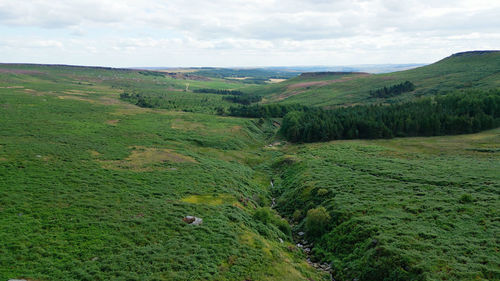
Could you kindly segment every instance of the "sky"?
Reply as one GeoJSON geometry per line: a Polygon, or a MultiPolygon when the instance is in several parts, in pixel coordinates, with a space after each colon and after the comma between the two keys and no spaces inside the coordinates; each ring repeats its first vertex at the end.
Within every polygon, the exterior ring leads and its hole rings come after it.
{"type": "Polygon", "coordinates": [[[22,0],[0,0],[0,63],[37,63],[87,65],[119,67],[260,66],[343,65],[401,63],[430,63],[460,51],[500,49],[500,0],[268,0],[22,0]]]}

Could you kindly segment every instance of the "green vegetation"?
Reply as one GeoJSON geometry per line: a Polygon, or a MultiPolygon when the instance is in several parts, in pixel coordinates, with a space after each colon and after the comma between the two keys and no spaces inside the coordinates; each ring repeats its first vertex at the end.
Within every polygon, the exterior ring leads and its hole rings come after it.
{"type": "MultiPolygon", "coordinates": [[[[245,280],[322,280],[325,275],[308,266],[300,252],[293,250],[288,229],[276,223],[266,224],[253,218],[254,209],[268,198],[269,176],[257,169],[268,157],[259,154],[265,143],[266,123],[259,125],[254,120],[137,107],[118,98],[124,84],[138,81],[134,88],[155,89],[160,82],[174,88],[179,81],[140,74],[134,71],[56,66],[2,65],[0,76],[0,240],[0,279],[61,280],[245,280]],[[182,219],[189,215],[203,218],[203,224],[196,226],[187,224],[182,219]]],[[[198,82],[204,87],[213,82],[198,82]]]]}
{"type": "Polygon", "coordinates": [[[236,107],[232,106],[229,109],[229,115],[234,116],[242,117],[261,118],[279,118],[284,117],[287,113],[295,111],[305,111],[310,110],[308,107],[297,104],[289,104],[285,105],[279,104],[266,104],[262,105],[258,104],[253,105],[236,107]]]}
{"type": "Polygon", "coordinates": [[[387,98],[396,96],[406,92],[410,92],[415,90],[415,85],[409,81],[404,81],[406,82],[386,87],[381,88],[374,91],[370,91],[370,95],[373,97],[378,98],[387,98]]]}
{"type": "Polygon", "coordinates": [[[258,102],[262,100],[262,98],[261,96],[251,95],[235,95],[233,96],[226,96],[222,99],[235,103],[238,103],[244,105],[248,105],[252,103],[258,102]]]}
{"type": "Polygon", "coordinates": [[[178,91],[156,92],[152,91],[146,92],[142,92],[135,90],[130,94],[125,92],[120,95],[121,99],[137,106],[145,108],[156,108],[182,111],[187,112],[210,113],[215,113],[220,108],[224,109],[230,107],[233,103],[227,101],[218,94],[211,94],[189,93],[178,91]]]}
{"type": "Polygon", "coordinates": [[[284,118],[280,132],[291,142],[306,142],[323,141],[339,139],[361,139],[391,138],[395,136],[431,136],[478,132],[484,130],[498,127],[500,123],[500,90],[485,92],[466,92],[421,99],[417,101],[386,106],[382,105],[359,106],[329,110],[322,110],[318,108],[310,108],[306,110],[289,112],[284,118]]]}
{"type": "MultiPolygon", "coordinates": [[[[331,218],[326,209],[322,205],[320,207],[308,210],[307,215],[305,219],[305,229],[309,237],[314,239],[322,236],[327,230],[329,226],[331,218]]],[[[320,194],[317,195],[321,196],[320,194]]]]}
{"type": "Polygon", "coordinates": [[[410,101],[419,96],[433,95],[457,91],[457,90],[470,89],[482,90],[500,87],[500,51],[493,51],[489,52],[469,52],[456,54],[433,64],[409,70],[384,74],[342,73],[335,72],[330,75],[325,74],[313,77],[303,75],[280,83],[268,85],[264,87],[248,87],[255,93],[263,96],[266,103],[300,104],[309,106],[332,107],[348,105],[379,103],[380,99],[375,99],[370,95],[370,91],[410,81],[415,85],[415,90],[385,99],[386,103],[395,103],[403,101],[410,101]]]}
{"type": "Polygon", "coordinates": [[[498,247],[499,215],[500,168],[499,153],[481,152],[486,149],[494,150],[500,147],[500,129],[479,134],[442,137],[415,138],[369,141],[337,141],[328,143],[288,146],[282,151],[288,155],[296,155],[295,160],[278,165],[281,178],[280,197],[277,203],[278,210],[292,220],[298,220],[298,225],[307,232],[314,231],[314,235],[309,235],[308,240],[314,239],[313,257],[317,260],[333,264],[335,280],[443,280],[500,280],[498,247]],[[315,229],[321,224],[310,223],[312,211],[319,217],[331,217],[326,233],[315,229]],[[317,212],[320,208],[328,212],[317,212]]]}
{"type": "Polygon", "coordinates": [[[201,89],[196,89],[192,92],[199,93],[212,93],[222,95],[240,95],[244,94],[240,91],[223,89],[217,89],[203,88],[201,89]]]}
{"type": "Polygon", "coordinates": [[[139,73],[146,76],[150,76],[163,77],[166,75],[160,72],[150,71],[139,71],[139,73]]]}
{"type": "Polygon", "coordinates": [[[191,73],[179,73],[121,69],[40,65],[0,65],[0,245],[0,279],[60,280],[331,280],[327,272],[315,269],[307,260],[329,264],[335,280],[500,280],[498,244],[500,183],[500,128],[467,135],[431,137],[410,137],[475,132],[499,126],[499,52],[475,52],[455,55],[423,68],[381,75],[347,72],[305,74],[276,84],[257,84],[275,77],[293,77],[271,71],[204,69],[191,73]],[[282,140],[283,135],[293,141],[313,141],[337,138],[362,138],[403,136],[407,138],[368,140],[340,140],[326,143],[294,144],[282,140]],[[372,98],[369,92],[386,87],[393,97],[372,98]],[[405,80],[416,84],[413,92],[404,92],[405,80]],[[201,225],[192,225],[186,215],[203,219],[201,225]],[[292,239],[308,239],[302,251],[292,239]]]}

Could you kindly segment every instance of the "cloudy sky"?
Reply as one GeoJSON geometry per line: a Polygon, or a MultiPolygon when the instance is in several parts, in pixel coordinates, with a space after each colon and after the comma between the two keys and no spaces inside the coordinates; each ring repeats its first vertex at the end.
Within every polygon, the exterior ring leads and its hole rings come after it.
{"type": "Polygon", "coordinates": [[[67,64],[125,67],[132,66],[240,66],[301,65],[344,65],[390,63],[423,63],[432,62],[456,52],[483,49],[500,49],[500,0],[269,0],[43,0],[0,0],[0,62],[62,63],[67,64]]]}

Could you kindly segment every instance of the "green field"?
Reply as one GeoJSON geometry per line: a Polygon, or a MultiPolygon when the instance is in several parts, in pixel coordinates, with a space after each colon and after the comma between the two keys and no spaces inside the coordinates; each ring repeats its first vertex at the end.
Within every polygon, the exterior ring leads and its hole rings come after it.
{"type": "Polygon", "coordinates": [[[487,89],[500,87],[500,51],[483,53],[479,52],[472,52],[454,55],[439,61],[433,64],[409,70],[384,74],[366,74],[346,73],[342,75],[324,75],[313,78],[300,76],[281,83],[269,85],[265,87],[253,88],[252,90],[266,97],[266,102],[295,103],[305,105],[329,107],[345,105],[386,102],[396,102],[410,100],[416,96],[431,95],[465,89],[487,89]],[[370,90],[375,90],[381,87],[395,85],[409,80],[416,85],[416,90],[390,99],[375,99],[370,97],[370,90]]]}
{"type": "Polygon", "coordinates": [[[257,84],[222,78],[213,73],[205,78],[175,78],[156,72],[121,69],[38,65],[0,65],[0,280],[23,279],[36,281],[63,280],[331,280],[329,274],[312,266],[307,260],[330,265],[334,280],[500,280],[499,236],[500,230],[500,129],[465,135],[377,140],[347,140],[309,144],[286,143],[278,133],[280,119],[253,119],[216,115],[218,110],[238,105],[223,99],[223,95],[192,92],[196,89],[236,90],[264,97],[263,103],[275,102],[327,106],[377,102],[369,99],[369,90],[408,80],[416,85],[416,91],[378,102],[390,103],[412,99],[414,95],[431,95],[464,88],[493,89],[499,86],[499,53],[452,56],[436,64],[408,71],[379,75],[352,73],[306,75],[275,84],[257,84]],[[124,93],[139,93],[157,103],[150,109],[119,98],[124,93]],[[296,245],[302,238],[313,244],[309,256],[296,245]],[[204,219],[202,225],[190,225],[182,220],[187,215],[204,219]]]}

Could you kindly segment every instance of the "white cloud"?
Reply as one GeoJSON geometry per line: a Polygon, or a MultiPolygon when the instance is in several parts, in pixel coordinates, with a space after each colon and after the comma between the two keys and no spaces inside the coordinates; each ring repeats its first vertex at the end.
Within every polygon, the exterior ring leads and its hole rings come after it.
{"type": "Polygon", "coordinates": [[[202,65],[337,64],[400,62],[428,62],[457,51],[499,46],[500,1],[474,0],[443,1],[427,0],[301,0],[214,0],[210,1],[194,0],[189,1],[179,0],[113,0],[38,0],[26,1],[0,0],[0,29],[9,32],[0,39],[0,61],[17,61],[48,62],[41,59],[51,60],[50,53],[24,52],[24,48],[53,48],[58,50],[53,58],[54,62],[124,66],[137,65],[169,65],[173,62],[182,65],[202,65]]]}

